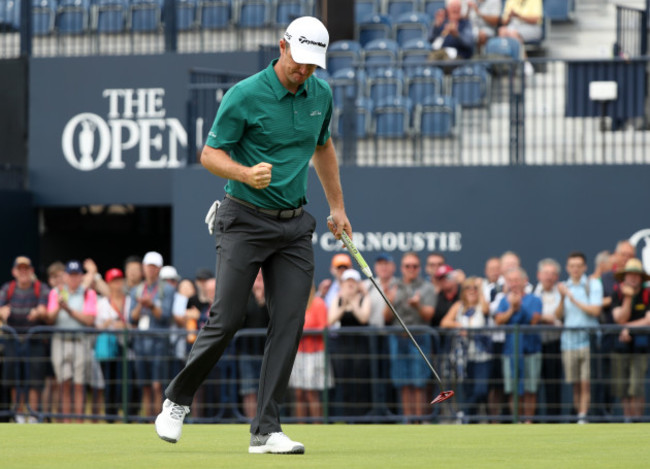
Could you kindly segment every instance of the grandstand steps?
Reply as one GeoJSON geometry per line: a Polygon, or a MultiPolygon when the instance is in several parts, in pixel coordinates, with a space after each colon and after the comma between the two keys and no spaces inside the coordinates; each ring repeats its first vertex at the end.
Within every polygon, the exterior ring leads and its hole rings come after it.
{"type": "Polygon", "coordinates": [[[577,0],[575,13],[573,21],[563,23],[553,22],[546,42],[547,56],[555,58],[602,58],[611,57],[614,44],[616,40],[616,5],[606,0],[577,0]]]}

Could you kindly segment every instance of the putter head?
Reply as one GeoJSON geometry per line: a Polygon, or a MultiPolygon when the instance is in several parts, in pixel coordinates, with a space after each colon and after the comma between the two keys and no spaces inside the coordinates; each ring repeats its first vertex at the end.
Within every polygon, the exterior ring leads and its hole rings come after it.
{"type": "Polygon", "coordinates": [[[454,391],[453,390],[449,390],[447,391],[443,391],[431,401],[431,404],[434,404],[442,402],[450,398],[454,395],[454,391]]]}

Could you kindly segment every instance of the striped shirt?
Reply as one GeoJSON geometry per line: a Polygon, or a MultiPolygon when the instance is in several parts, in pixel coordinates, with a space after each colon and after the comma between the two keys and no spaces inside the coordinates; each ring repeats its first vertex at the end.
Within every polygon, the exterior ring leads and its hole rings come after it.
{"type": "Polygon", "coordinates": [[[295,208],[305,204],[309,163],[317,145],[324,145],[330,137],[329,127],[332,111],[332,92],[326,82],[312,75],[298,89],[295,95],[287,90],[280,82],[273,67],[277,58],[264,70],[236,84],[224,96],[206,142],[208,146],[224,150],[235,161],[249,168],[264,161],[273,165],[271,183],[266,189],[258,190],[238,181],[229,180],[225,187],[226,193],[265,209],[278,209],[295,208]]]}
{"type": "Polygon", "coordinates": [[[46,306],[47,304],[49,290],[46,284],[41,282],[40,290],[40,294],[38,298],[36,296],[33,282],[27,289],[22,289],[16,284],[14,291],[8,302],[7,301],[8,294],[11,282],[7,282],[0,290],[0,306],[10,305],[11,311],[6,324],[20,333],[25,332],[30,327],[45,324],[42,322],[33,322],[28,320],[27,317],[32,309],[40,305],[46,306]]]}

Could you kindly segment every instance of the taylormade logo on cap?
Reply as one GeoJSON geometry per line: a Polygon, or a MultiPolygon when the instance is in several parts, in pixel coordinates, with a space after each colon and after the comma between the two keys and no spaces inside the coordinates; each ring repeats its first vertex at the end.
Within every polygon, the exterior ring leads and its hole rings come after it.
{"type": "Polygon", "coordinates": [[[303,36],[302,36],[297,40],[301,43],[305,43],[318,46],[324,48],[328,47],[326,46],[328,45],[322,42],[314,41],[313,41],[303,36]]]}
{"type": "Polygon", "coordinates": [[[326,52],[329,41],[329,35],[326,28],[321,21],[314,17],[306,16],[295,19],[288,27],[284,35],[285,40],[289,43],[292,57],[295,62],[299,64],[312,64],[317,65],[324,69],[326,68],[326,52]]]}

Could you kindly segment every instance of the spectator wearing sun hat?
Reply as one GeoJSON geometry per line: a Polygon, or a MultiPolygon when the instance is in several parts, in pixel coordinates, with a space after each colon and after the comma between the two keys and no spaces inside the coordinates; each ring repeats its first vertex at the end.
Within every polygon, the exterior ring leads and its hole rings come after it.
{"type": "Polygon", "coordinates": [[[633,257],[626,262],[624,268],[618,270],[615,275],[616,283],[612,297],[612,314],[617,324],[626,326],[621,332],[614,349],[612,369],[614,377],[614,394],[622,402],[625,421],[633,421],[642,417],[645,398],[645,388],[644,383],[648,365],[648,353],[650,349],[649,338],[647,334],[639,333],[634,330],[635,326],[650,326],[650,289],[644,287],[644,282],[650,281],[650,276],[646,273],[640,260],[633,257]]]}

